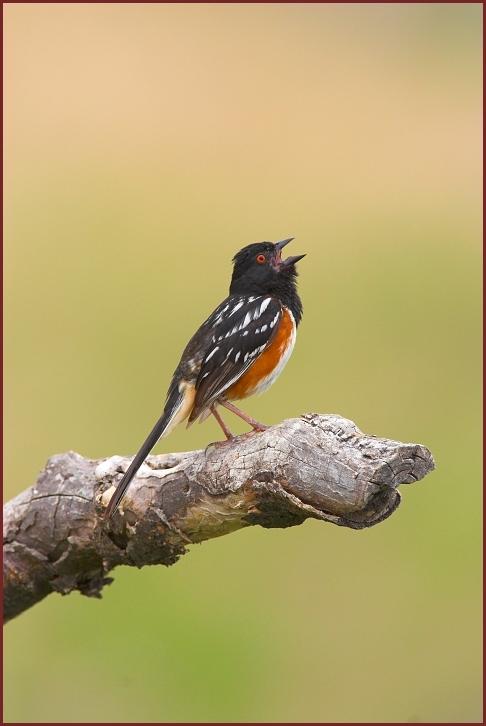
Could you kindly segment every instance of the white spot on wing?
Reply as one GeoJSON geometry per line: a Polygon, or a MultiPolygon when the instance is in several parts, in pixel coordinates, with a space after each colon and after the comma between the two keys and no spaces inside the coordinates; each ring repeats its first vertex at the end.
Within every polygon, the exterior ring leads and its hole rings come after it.
{"type": "Polygon", "coordinates": [[[265,298],[261,304],[260,307],[255,310],[253,315],[253,319],[255,320],[259,318],[267,308],[271,302],[271,298],[265,298]]]}
{"type": "Polygon", "coordinates": [[[222,320],[224,314],[228,309],[230,304],[226,304],[219,312],[214,319],[212,326],[213,328],[220,324],[222,320]]]}
{"type": "Polygon", "coordinates": [[[237,362],[240,356],[240,351],[238,351],[235,357],[235,362],[237,362]]]}
{"type": "Polygon", "coordinates": [[[275,325],[278,319],[280,313],[278,311],[273,319],[270,324],[270,326],[272,329],[275,325]]]}
{"type": "Polygon", "coordinates": [[[231,312],[230,312],[228,317],[230,317],[240,309],[243,305],[244,304],[243,301],[241,301],[237,303],[231,312]]]}
{"type": "Polygon", "coordinates": [[[219,346],[216,346],[207,357],[206,356],[205,362],[208,362],[213,355],[219,350],[219,346]]]}

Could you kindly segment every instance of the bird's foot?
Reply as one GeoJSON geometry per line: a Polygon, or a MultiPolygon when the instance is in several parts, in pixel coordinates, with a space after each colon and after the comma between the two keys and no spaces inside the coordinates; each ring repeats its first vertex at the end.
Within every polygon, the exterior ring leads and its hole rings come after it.
{"type": "Polygon", "coordinates": [[[267,425],[254,421],[254,423],[252,423],[252,432],[258,432],[258,433],[266,431],[270,427],[267,425]]]}

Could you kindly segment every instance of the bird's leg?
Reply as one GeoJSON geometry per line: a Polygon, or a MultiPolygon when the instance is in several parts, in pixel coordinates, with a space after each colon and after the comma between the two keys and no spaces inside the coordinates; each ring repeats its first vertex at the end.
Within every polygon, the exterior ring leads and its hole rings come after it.
{"type": "Polygon", "coordinates": [[[214,416],[222,429],[227,439],[229,440],[234,438],[234,436],[227,426],[217,410],[214,403],[210,408],[211,412],[214,416]]]}
{"type": "Polygon", "coordinates": [[[263,431],[269,427],[259,422],[247,414],[242,411],[229,401],[220,398],[219,403],[249,424],[255,431],[263,431]]]}

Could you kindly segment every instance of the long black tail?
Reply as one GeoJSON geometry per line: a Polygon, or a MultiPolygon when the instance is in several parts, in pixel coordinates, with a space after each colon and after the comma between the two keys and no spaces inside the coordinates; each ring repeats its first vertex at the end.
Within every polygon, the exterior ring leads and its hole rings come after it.
{"type": "Polygon", "coordinates": [[[107,521],[113,516],[133,478],[151,451],[170,426],[178,412],[182,404],[184,396],[177,390],[172,390],[169,395],[164,411],[131,463],[112,496],[106,509],[104,515],[104,520],[107,521]]]}

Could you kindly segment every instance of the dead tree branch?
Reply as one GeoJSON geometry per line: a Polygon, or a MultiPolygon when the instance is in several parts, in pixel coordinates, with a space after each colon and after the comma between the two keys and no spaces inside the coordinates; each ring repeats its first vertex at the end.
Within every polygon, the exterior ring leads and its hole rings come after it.
{"type": "Polygon", "coordinates": [[[112,580],[106,576],[116,565],[174,564],[190,544],[229,533],[245,526],[282,527],[297,525],[309,517],[356,529],[372,526],[389,516],[401,501],[396,486],[420,480],[435,467],[432,456],[426,447],[363,435],[352,421],[333,415],[309,414],[285,421],[259,434],[244,435],[224,444],[208,446],[205,450],[149,457],[130,488],[119,512],[107,528],[100,519],[115,484],[130,462],[120,455],[94,462],[72,452],[51,457],[35,484],[4,506],[4,621],[17,615],[52,592],[66,594],[76,589],[88,596],[99,596],[104,585],[112,580]]]}

